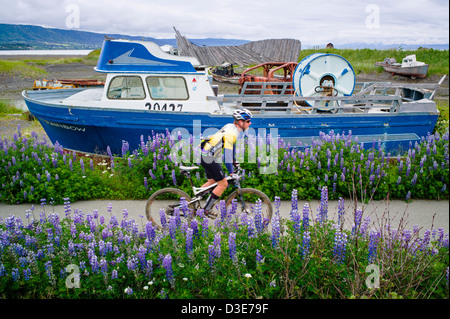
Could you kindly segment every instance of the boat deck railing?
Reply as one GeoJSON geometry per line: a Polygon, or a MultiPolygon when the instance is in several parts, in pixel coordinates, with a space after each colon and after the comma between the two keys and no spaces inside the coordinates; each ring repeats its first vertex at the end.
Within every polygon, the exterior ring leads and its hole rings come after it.
{"type": "Polygon", "coordinates": [[[379,82],[375,83],[363,82],[356,83],[354,93],[350,96],[326,96],[304,97],[295,95],[292,82],[245,82],[239,94],[220,95],[213,97],[208,97],[209,100],[217,101],[220,107],[239,108],[244,107],[252,111],[262,114],[268,111],[273,111],[284,112],[287,114],[313,114],[325,112],[338,113],[360,113],[383,112],[397,112],[404,102],[410,102],[415,100],[426,99],[432,100],[436,92],[444,78],[438,84],[426,83],[415,84],[409,83],[403,83],[379,82]]]}

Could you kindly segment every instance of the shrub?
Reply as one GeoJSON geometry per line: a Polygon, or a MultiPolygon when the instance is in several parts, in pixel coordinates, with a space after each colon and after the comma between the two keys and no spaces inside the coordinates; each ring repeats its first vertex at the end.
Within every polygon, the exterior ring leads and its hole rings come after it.
{"type": "MultiPolygon", "coordinates": [[[[374,142],[369,150],[350,135],[336,135],[331,131],[312,141],[311,147],[305,148],[298,144],[296,149],[280,140],[277,157],[271,159],[278,165],[274,174],[261,174],[266,164],[258,157],[254,163],[247,160],[240,164],[243,169],[242,181],[244,186],[260,189],[272,199],[279,194],[282,200],[290,199],[289,192],[296,188],[301,199],[320,199],[320,189],[327,187],[330,199],[355,198],[366,202],[372,199],[396,198],[409,200],[414,198],[429,199],[448,199],[449,167],[448,132],[442,136],[438,133],[428,135],[409,147],[404,153],[394,156],[384,151],[379,143],[374,142]]],[[[191,188],[189,182],[180,172],[171,150],[175,142],[169,134],[155,134],[146,141],[141,137],[141,147],[137,150],[130,151],[124,142],[122,157],[104,156],[79,157],[74,153],[64,152],[61,145],[50,146],[45,139],[39,140],[35,132],[29,137],[21,135],[20,128],[13,138],[0,140],[0,186],[0,201],[11,203],[38,202],[43,197],[60,204],[66,196],[73,200],[102,199],[146,199],[157,189],[177,186],[190,194],[191,188]]],[[[194,173],[193,180],[196,185],[201,185],[205,178],[203,170],[194,173]]],[[[256,146],[250,140],[244,158],[249,159],[248,151],[256,146]]],[[[223,196],[233,191],[230,186],[223,196]]]]}

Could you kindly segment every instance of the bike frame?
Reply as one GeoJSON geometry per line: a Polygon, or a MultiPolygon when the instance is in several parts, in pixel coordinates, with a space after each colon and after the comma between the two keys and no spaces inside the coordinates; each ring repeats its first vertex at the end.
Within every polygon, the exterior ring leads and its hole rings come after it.
{"type": "MultiPolygon", "coordinates": [[[[189,167],[181,166],[179,168],[185,176],[189,179],[192,189],[194,196],[194,198],[187,204],[192,204],[200,201],[206,193],[210,190],[214,189],[217,185],[217,183],[212,184],[206,187],[196,187],[193,183],[190,172],[192,170],[200,169],[196,166],[189,167]]],[[[236,179],[230,176],[226,177],[227,181],[235,180],[235,184],[239,190],[240,184],[238,180],[240,176],[238,175],[236,179]]]]}

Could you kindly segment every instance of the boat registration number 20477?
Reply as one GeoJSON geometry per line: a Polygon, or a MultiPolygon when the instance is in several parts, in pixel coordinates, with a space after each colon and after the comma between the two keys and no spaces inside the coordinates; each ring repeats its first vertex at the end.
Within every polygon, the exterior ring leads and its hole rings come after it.
{"type": "Polygon", "coordinates": [[[182,111],[183,105],[184,104],[179,104],[169,103],[171,104],[165,103],[157,103],[159,102],[153,103],[148,102],[144,105],[150,110],[169,111],[182,111]]]}

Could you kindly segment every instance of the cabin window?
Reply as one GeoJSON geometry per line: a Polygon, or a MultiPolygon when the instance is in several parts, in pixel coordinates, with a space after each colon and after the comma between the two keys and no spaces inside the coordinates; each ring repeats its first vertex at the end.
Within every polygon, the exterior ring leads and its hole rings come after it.
{"type": "Polygon", "coordinates": [[[152,99],[155,100],[187,100],[189,97],[186,83],[184,78],[180,77],[167,77],[151,76],[146,78],[147,85],[152,99]]]}
{"type": "Polygon", "coordinates": [[[145,93],[143,84],[142,79],[138,76],[115,76],[111,81],[108,89],[107,96],[109,99],[130,100],[140,100],[145,99],[145,93]]]}

